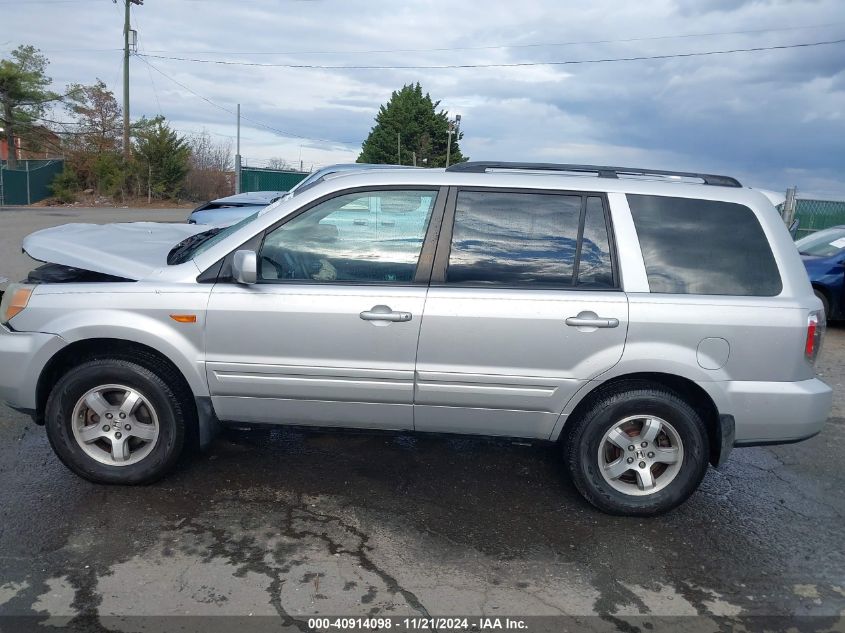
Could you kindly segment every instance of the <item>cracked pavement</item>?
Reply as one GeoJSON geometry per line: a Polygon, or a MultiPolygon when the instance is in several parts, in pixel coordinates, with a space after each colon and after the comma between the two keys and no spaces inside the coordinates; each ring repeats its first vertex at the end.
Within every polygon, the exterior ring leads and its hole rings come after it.
{"type": "MultiPolygon", "coordinates": [[[[699,492],[678,510],[656,519],[628,519],[601,514],[582,500],[567,477],[555,447],[475,438],[308,432],[296,429],[230,430],[217,439],[207,454],[186,457],[173,475],[153,486],[130,488],[91,485],[68,472],[51,452],[44,431],[24,416],[0,405],[0,616],[22,616],[39,631],[65,625],[78,630],[149,631],[149,621],[125,616],[214,616],[225,630],[251,631],[246,619],[230,620],[219,616],[251,616],[278,629],[306,630],[313,615],[566,615],[594,630],[646,630],[636,618],[700,615],[707,631],[719,629],[736,616],[816,616],[803,622],[801,629],[824,630],[841,626],[845,608],[845,474],[841,466],[845,457],[845,326],[832,326],[817,370],[836,389],[834,411],[820,436],[796,445],[735,450],[724,469],[709,471],[699,492]]],[[[19,217],[15,211],[0,212],[1,272],[22,276],[30,264],[6,243],[49,223],[122,215],[118,210],[71,210],[57,217],[19,217]]],[[[186,214],[178,210],[146,215],[175,220],[186,214]]],[[[746,629],[764,628],[764,621],[742,620],[746,629]]],[[[0,617],[0,630],[12,630],[9,619],[0,617]]],[[[207,619],[198,630],[214,630],[207,619]]]]}

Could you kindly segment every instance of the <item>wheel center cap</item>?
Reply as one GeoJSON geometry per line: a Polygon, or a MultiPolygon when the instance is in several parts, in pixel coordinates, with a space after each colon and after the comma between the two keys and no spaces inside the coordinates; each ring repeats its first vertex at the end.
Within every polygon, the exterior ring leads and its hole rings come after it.
{"type": "Polygon", "coordinates": [[[638,450],[637,449],[636,454],[637,459],[644,459],[645,457],[645,452],[642,450],[638,450]]]}

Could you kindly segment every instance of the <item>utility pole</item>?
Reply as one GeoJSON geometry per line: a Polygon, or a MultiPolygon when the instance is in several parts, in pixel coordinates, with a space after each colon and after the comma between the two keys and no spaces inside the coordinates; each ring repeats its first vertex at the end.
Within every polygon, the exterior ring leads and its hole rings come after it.
{"type": "Polygon", "coordinates": [[[461,118],[461,114],[457,114],[454,121],[450,120],[448,122],[448,138],[446,158],[446,167],[450,166],[451,143],[453,134],[457,135],[459,134],[459,130],[461,118]]]}
{"type": "Polygon", "coordinates": [[[242,167],[241,163],[240,144],[240,105],[238,102],[237,107],[237,126],[236,145],[235,168],[235,174],[236,178],[235,187],[235,193],[237,194],[241,193],[241,171],[242,167]]]}
{"type": "Polygon", "coordinates": [[[143,0],[123,0],[125,5],[124,26],[124,48],[123,71],[123,152],[124,158],[128,160],[131,156],[130,137],[130,114],[129,91],[129,68],[130,46],[130,33],[132,32],[130,26],[130,6],[134,4],[139,6],[143,4],[143,0]]]}
{"type": "Polygon", "coordinates": [[[797,206],[796,198],[797,194],[797,187],[793,185],[793,187],[786,189],[785,200],[782,207],[782,217],[787,227],[790,228],[794,220],[797,206]]]}
{"type": "Polygon", "coordinates": [[[401,133],[397,131],[397,165],[401,165],[401,133]]]}

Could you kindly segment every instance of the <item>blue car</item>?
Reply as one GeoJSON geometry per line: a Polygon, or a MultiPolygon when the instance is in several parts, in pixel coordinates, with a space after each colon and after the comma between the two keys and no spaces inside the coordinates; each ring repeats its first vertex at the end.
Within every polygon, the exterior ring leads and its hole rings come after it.
{"type": "Polygon", "coordinates": [[[843,286],[845,282],[845,226],[837,226],[813,233],[798,240],[796,244],[816,294],[822,301],[828,320],[843,319],[843,286]]]}

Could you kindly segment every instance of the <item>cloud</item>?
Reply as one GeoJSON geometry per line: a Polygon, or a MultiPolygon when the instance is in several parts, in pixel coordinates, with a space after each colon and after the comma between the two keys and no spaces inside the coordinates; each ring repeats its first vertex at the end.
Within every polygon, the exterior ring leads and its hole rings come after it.
{"type": "MultiPolygon", "coordinates": [[[[131,78],[132,116],[164,114],[183,130],[207,129],[224,138],[233,137],[235,104],[242,106],[242,154],[256,162],[276,155],[309,166],[354,159],[381,103],[403,84],[418,81],[451,113],[462,113],[463,151],[473,158],[631,164],[732,174],[748,184],[780,191],[796,183],[801,191],[845,198],[845,45],[663,60],[561,66],[549,65],[504,68],[348,70],[269,68],[204,64],[148,58],[162,74],[133,58],[131,78]]],[[[149,0],[133,10],[133,28],[138,29],[141,53],[250,62],[387,65],[514,63],[654,55],[838,39],[845,36],[845,5],[839,0],[654,0],[631,4],[600,0],[575,8],[552,0],[451,2],[430,0],[348,2],[344,0],[291,1],[149,0]],[[701,36],[727,30],[734,34],[701,36]]],[[[33,43],[51,58],[50,73],[57,86],[102,78],[120,95],[122,9],[104,0],[46,4],[34,0],[11,6],[3,18],[16,43],[33,43]]]]}

